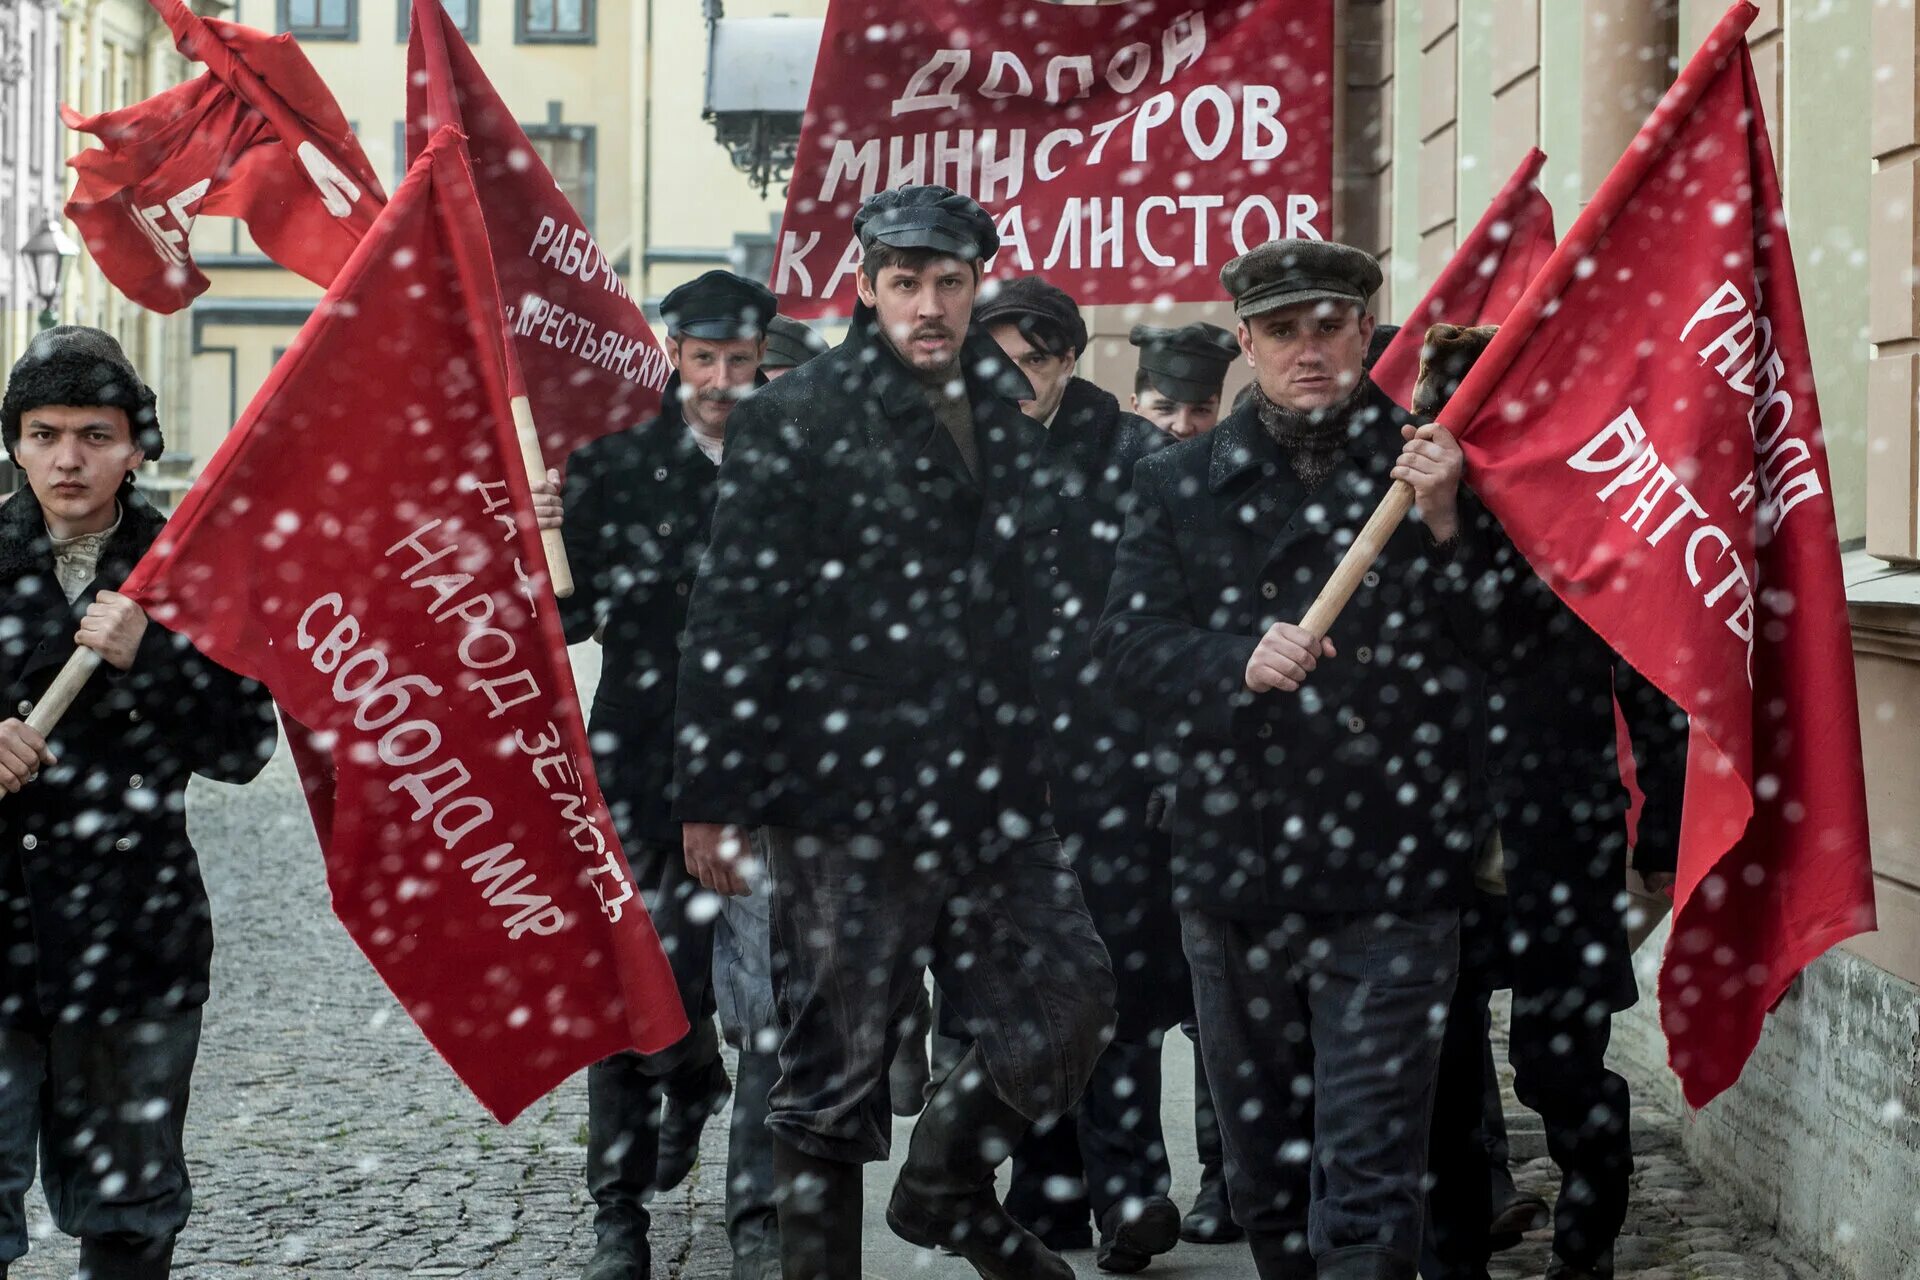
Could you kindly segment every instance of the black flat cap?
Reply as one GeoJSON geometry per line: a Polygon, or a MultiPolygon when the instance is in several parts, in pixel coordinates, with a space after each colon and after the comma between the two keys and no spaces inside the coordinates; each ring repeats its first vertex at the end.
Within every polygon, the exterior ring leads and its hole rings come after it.
{"type": "Polygon", "coordinates": [[[1285,307],[1317,301],[1344,301],[1366,306],[1384,280],[1378,261],[1362,250],[1337,242],[1290,239],[1269,242],[1231,260],[1221,271],[1221,282],[1235,300],[1236,314],[1243,319],[1285,307]]]}
{"type": "Polygon", "coordinates": [[[999,237],[992,217],[975,201],[942,186],[911,186],[878,192],[867,198],[853,219],[853,229],[864,249],[871,249],[876,243],[899,249],[927,249],[968,261],[987,261],[999,250],[999,237]]]}
{"type": "Polygon", "coordinates": [[[661,302],[661,314],[671,339],[687,337],[715,341],[763,338],[777,311],[777,299],[764,285],[716,268],[669,292],[661,302]]]}
{"type": "Polygon", "coordinates": [[[1156,391],[1179,403],[1198,404],[1220,396],[1228,369],[1241,352],[1236,335],[1216,325],[1200,322],[1173,329],[1138,324],[1131,330],[1128,341],[1141,349],[1140,368],[1156,391]]]}
{"type": "Polygon", "coordinates": [[[989,283],[974,311],[973,322],[983,327],[1012,323],[1031,343],[1054,356],[1085,352],[1089,334],[1077,303],[1067,292],[1037,276],[1027,276],[989,283]]]}
{"type": "Polygon", "coordinates": [[[783,315],[775,315],[768,325],[766,350],[761,365],[761,369],[780,370],[797,368],[815,356],[829,349],[829,343],[806,324],[783,315]]]}

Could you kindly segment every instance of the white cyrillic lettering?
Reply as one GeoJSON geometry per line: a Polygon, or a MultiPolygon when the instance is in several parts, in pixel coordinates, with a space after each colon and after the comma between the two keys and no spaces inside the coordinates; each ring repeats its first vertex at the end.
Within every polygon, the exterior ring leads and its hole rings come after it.
{"type": "Polygon", "coordinates": [[[972,56],[971,49],[939,49],[910,79],[904,93],[891,104],[891,114],[896,117],[922,110],[956,110],[960,104],[958,85],[970,68],[972,56]],[[942,76],[936,89],[935,81],[942,76]]]}
{"type": "Polygon", "coordinates": [[[1144,82],[1151,70],[1152,49],[1146,44],[1136,42],[1124,46],[1113,55],[1106,68],[1106,78],[1109,85],[1117,94],[1126,95],[1138,89],[1144,82]]]}
{"type": "Polygon", "coordinates": [[[1060,176],[1064,171],[1064,165],[1056,166],[1052,164],[1051,155],[1056,146],[1069,143],[1075,146],[1083,145],[1085,139],[1084,134],[1077,128],[1065,128],[1051,131],[1041,139],[1034,152],[1034,170],[1037,178],[1042,181],[1050,181],[1060,176]]]}
{"type": "Polygon", "coordinates": [[[489,719],[496,719],[514,707],[540,697],[540,689],[530,673],[523,671],[499,679],[476,681],[476,688],[485,693],[496,709],[489,714],[489,719]],[[500,689],[511,685],[518,681],[526,691],[519,696],[509,699],[503,698],[500,689]]]}
{"type": "Polygon", "coordinates": [[[1203,15],[1198,11],[1191,10],[1173,19],[1163,34],[1162,41],[1163,66],[1160,82],[1163,86],[1171,81],[1178,72],[1186,67],[1197,65],[1206,49],[1206,32],[1203,15]]]}
{"type": "Polygon", "coordinates": [[[354,717],[356,725],[363,730],[372,731],[383,728],[407,713],[415,689],[430,697],[439,697],[443,692],[442,688],[426,676],[419,674],[410,674],[395,678],[370,691],[361,700],[354,717]],[[392,700],[392,710],[383,716],[371,715],[371,707],[383,700],[392,700]]]}
{"type": "Polygon", "coordinates": [[[1142,103],[1134,117],[1131,158],[1134,163],[1143,163],[1149,159],[1149,135],[1153,129],[1171,119],[1176,109],[1176,100],[1171,92],[1161,92],[1152,96],[1142,103]]]}
{"type": "Polygon", "coordinates": [[[879,190],[880,140],[872,137],[856,147],[851,139],[836,140],[821,186],[819,199],[822,204],[833,201],[842,183],[857,184],[862,200],[879,190]]]}
{"type": "Polygon", "coordinates": [[[979,183],[978,198],[984,204],[990,205],[1017,198],[1024,184],[1027,130],[1022,129],[1009,130],[1007,153],[1004,157],[997,155],[995,151],[999,130],[989,129],[980,132],[976,149],[979,163],[979,183]]]}
{"type": "Polygon", "coordinates": [[[494,812],[489,801],[479,797],[463,796],[452,801],[435,814],[432,826],[448,850],[454,849],[466,835],[493,819],[494,812]],[[474,815],[466,821],[456,821],[452,815],[468,810],[474,815]]]}
{"type": "Polygon", "coordinates": [[[805,259],[819,243],[820,232],[808,232],[803,243],[797,231],[782,231],[782,244],[775,284],[775,293],[797,292],[802,296],[812,297],[812,280],[804,265],[805,259]],[[799,281],[798,290],[794,288],[793,281],[796,276],[799,281]]]}
{"type": "Polygon", "coordinates": [[[1151,196],[1141,201],[1135,210],[1135,236],[1143,255],[1152,266],[1169,267],[1177,265],[1176,259],[1159,251],[1150,236],[1147,225],[1147,215],[1157,209],[1161,209],[1170,214],[1178,208],[1173,199],[1163,196],[1151,196]]]}
{"type": "Polygon", "coordinates": [[[296,627],[296,639],[298,648],[302,651],[310,650],[317,641],[308,628],[315,615],[323,608],[330,608],[336,618],[343,612],[343,598],[337,593],[328,593],[314,600],[302,614],[296,627]]]}
{"type": "Polygon", "coordinates": [[[402,574],[402,581],[409,581],[418,573],[457,551],[457,544],[450,543],[436,551],[428,549],[421,540],[423,535],[439,527],[443,521],[437,518],[421,526],[388,548],[384,554],[389,558],[394,556],[404,547],[416,552],[418,560],[402,574]]]}
{"type": "Polygon", "coordinates": [[[1063,206],[1052,246],[1042,265],[1043,270],[1053,269],[1064,260],[1069,269],[1078,269],[1082,266],[1081,211],[1082,201],[1080,197],[1070,197],[1063,206]]]}
{"type": "Polygon", "coordinates": [[[1246,198],[1235,211],[1231,223],[1231,236],[1238,253],[1244,254],[1256,245],[1280,238],[1281,224],[1279,212],[1268,197],[1256,194],[1246,198]],[[1245,238],[1245,226],[1250,215],[1257,210],[1264,213],[1268,224],[1268,233],[1262,240],[1250,242],[1245,238]]]}
{"type": "Polygon", "coordinates": [[[1003,51],[994,51],[989,68],[980,90],[981,95],[989,99],[999,100],[1015,97],[1032,97],[1034,88],[1032,78],[1022,62],[1016,55],[1003,51]],[[1017,88],[1009,89],[1000,87],[1004,73],[1009,73],[1015,77],[1017,88]]]}
{"type": "Polygon", "coordinates": [[[459,641],[458,651],[461,662],[470,669],[483,671],[495,669],[512,661],[517,652],[517,644],[512,634],[497,628],[484,627],[467,632],[459,641]],[[482,661],[474,655],[479,644],[491,637],[503,647],[498,657],[490,661],[482,661]]]}
{"type": "Polygon", "coordinates": [[[459,759],[444,762],[429,770],[405,774],[388,785],[390,793],[405,791],[413,800],[417,807],[410,817],[416,821],[432,813],[441,800],[467,786],[472,780],[467,768],[459,759]],[[454,776],[443,785],[439,782],[440,776],[451,772],[454,776]]]}
{"type": "Polygon", "coordinates": [[[416,719],[396,725],[385,733],[378,744],[378,754],[383,763],[395,767],[412,766],[434,754],[442,744],[442,732],[435,723],[423,719],[416,719]],[[424,744],[417,750],[404,753],[399,744],[409,734],[423,735],[424,744]]]}
{"type": "Polygon", "coordinates": [[[1225,201],[1222,195],[1183,195],[1177,199],[1180,209],[1193,213],[1193,233],[1194,237],[1193,266],[1202,267],[1209,265],[1208,213],[1212,210],[1223,208],[1225,201]]]}
{"type": "Polygon", "coordinates": [[[1288,199],[1286,238],[1295,239],[1322,240],[1322,235],[1313,222],[1320,216],[1320,207],[1314,196],[1303,194],[1291,194],[1288,199]]]}
{"type": "Polygon", "coordinates": [[[1629,407],[1604,428],[1574,455],[1568,459],[1568,465],[1574,469],[1592,473],[1610,471],[1623,465],[1646,448],[1646,433],[1633,410],[1629,407]],[[1599,453],[1610,443],[1618,444],[1618,450],[1610,457],[1603,460],[1599,453]]]}
{"type": "MultiPolygon", "coordinates": [[[[1234,134],[1234,106],[1227,94],[1217,86],[1203,85],[1190,92],[1181,106],[1181,128],[1190,149],[1201,161],[1213,161],[1225,151],[1234,134]],[[1203,136],[1199,128],[1198,113],[1202,105],[1211,105],[1216,112],[1216,123],[1211,137],[1203,136]]],[[[1278,234],[1279,220],[1276,212],[1274,219],[1276,238],[1278,234]]]]}
{"type": "Polygon", "coordinates": [[[1242,159],[1248,161],[1271,161],[1283,154],[1288,144],[1288,131],[1278,115],[1282,96],[1274,86],[1251,84],[1242,87],[1241,107],[1242,159]]]}
{"type": "Polygon", "coordinates": [[[1069,99],[1062,93],[1062,81],[1070,72],[1077,81],[1077,88],[1071,97],[1081,100],[1090,96],[1094,79],[1093,58],[1089,55],[1072,56],[1055,56],[1049,61],[1046,73],[1046,101],[1051,104],[1058,104],[1069,99]]]}
{"type": "Polygon", "coordinates": [[[973,138],[973,130],[954,130],[954,142],[949,143],[950,132],[942,129],[933,135],[933,185],[945,187],[964,195],[972,193],[973,138]]]}

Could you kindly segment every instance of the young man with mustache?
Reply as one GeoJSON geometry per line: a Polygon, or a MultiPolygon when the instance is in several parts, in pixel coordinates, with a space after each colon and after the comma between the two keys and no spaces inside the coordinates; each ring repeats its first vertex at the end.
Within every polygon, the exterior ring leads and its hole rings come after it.
{"type": "Polygon", "coordinates": [[[859,303],[846,339],[758,395],[735,414],[710,547],[688,618],[687,660],[680,667],[678,788],[688,867],[716,892],[738,893],[746,854],[771,864],[782,1045],[772,1109],[785,1280],[848,1280],[861,1274],[862,1165],[889,1152],[887,1066],[928,967],[973,1044],[929,1098],[886,1212],[890,1228],[913,1244],[950,1247],[993,1280],[1071,1280],[1071,1268],[1008,1216],[993,1194],[993,1170],[1034,1122],[1072,1109],[1110,1030],[1115,981],[1050,818],[1037,745],[1045,731],[1029,685],[1018,536],[1027,479],[1046,440],[1017,405],[1034,391],[970,319],[984,263],[999,247],[993,219],[973,201],[942,187],[911,187],[870,196],[853,221],[865,258],[858,274],[859,303]]]}
{"type": "Polygon", "coordinates": [[[1462,529],[1459,446],[1438,425],[1418,425],[1362,375],[1381,270],[1367,253],[1332,242],[1278,241],[1230,261],[1221,276],[1240,316],[1239,342],[1257,377],[1254,398],[1208,435],[1161,450],[1138,465],[1132,510],[1096,644],[1119,698],[1141,708],[1179,757],[1172,815],[1176,893],[1207,1069],[1219,1113],[1233,1215],[1248,1234],[1261,1280],[1414,1280],[1419,1254],[1431,1099],[1480,817],[1467,786],[1473,719],[1467,671],[1451,640],[1452,548],[1462,529]],[[1396,529],[1328,639],[1296,625],[1396,478],[1413,485],[1419,516],[1396,529]]]}
{"type": "Polygon", "coordinates": [[[646,1280],[650,1273],[648,1196],[677,1185],[692,1168],[703,1124],[723,1107],[730,1090],[713,1024],[715,1010],[740,1053],[729,1164],[727,1221],[737,1280],[768,1280],[779,1272],[764,1103],[776,1069],[767,1035],[773,1023],[766,891],[728,899],[719,913],[686,868],[673,803],[673,706],[686,611],[707,539],[729,425],[756,386],[776,299],[761,285],[717,269],[671,291],[661,303],[673,369],[656,419],[585,445],[570,459],[560,526],[578,586],[560,608],[570,643],[598,635],[605,661],[589,724],[596,769],[630,863],[673,968],[692,1030],[683,1041],[655,1055],[620,1054],[589,1069],[588,1186],[596,1205],[596,1247],[582,1280],[646,1280]]]}
{"type": "Polygon", "coordinates": [[[11,372],[0,417],[0,437],[28,483],[0,507],[0,767],[0,1203],[0,1280],[29,1247],[24,1199],[40,1152],[42,1186],[57,1227],[81,1240],[80,1275],[87,1280],[163,1280],[192,1202],[182,1136],[213,951],[210,908],[187,829],[187,789],[192,774],[235,783],[251,781],[272,753],[278,735],[271,702],[263,688],[212,663],[117,590],[165,524],[133,486],[133,469],[163,449],[155,399],[111,336],[97,329],[63,325],[37,335],[11,372]],[[103,663],[47,740],[24,722],[78,644],[98,653],[103,663]]]}

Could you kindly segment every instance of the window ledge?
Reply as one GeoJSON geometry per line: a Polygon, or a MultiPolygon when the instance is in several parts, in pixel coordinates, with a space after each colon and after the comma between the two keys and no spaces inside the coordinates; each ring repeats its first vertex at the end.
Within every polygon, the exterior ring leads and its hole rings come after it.
{"type": "Polygon", "coordinates": [[[1856,652],[1868,653],[1920,663],[1920,567],[1893,565],[1861,549],[1843,554],[1843,572],[1856,652]]]}

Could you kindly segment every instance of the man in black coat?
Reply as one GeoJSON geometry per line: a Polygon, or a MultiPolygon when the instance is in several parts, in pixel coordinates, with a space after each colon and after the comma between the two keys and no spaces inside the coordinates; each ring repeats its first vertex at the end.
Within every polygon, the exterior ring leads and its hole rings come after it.
{"type": "Polygon", "coordinates": [[[1259,388],[1252,403],[1205,436],[1158,452],[1138,465],[1131,515],[1097,642],[1119,699],[1140,708],[1179,755],[1173,817],[1176,893],[1210,1083],[1218,1104],[1234,1216],[1249,1234],[1261,1280],[1412,1280],[1420,1244],[1429,1115],[1443,1010],[1452,994],[1475,823],[1467,764],[1472,721],[1467,672],[1448,635],[1449,562],[1463,525],[1457,493],[1462,454],[1443,428],[1415,423],[1361,376],[1380,268],[1362,251],[1330,242],[1283,241],[1256,248],[1222,270],[1259,388]],[[1339,644],[1296,626],[1395,478],[1412,484],[1420,516],[1395,530],[1334,628],[1339,644]]]}
{"type": "Polygon", "coordinates": [[[660,1054],[619,1054],[589,1068],[588,1184],[595,1203],[596,1246],[582,1280],[644,1280],[650,1273],[648,1195],[681,1182],[694,1161],[701,1128],[730,1093],[712,1020],[716,1007],[741,1053],[726,1216],[739,1280],[764,1280],[778,1268],[764,1102],[776,1066],[768,1047],[757,1040],[772,1024],[765,893],[728,900],[719,912],[686,868],[673,806],[674,702],[688,604],[707,542],[724,440],[737,407],[756,385],[775,298],[762,285],[716,270],[671,291],[661,303],[673,373],[657,418],[581,447],[569,461],[561,528],[578,585],[561,610],[569,642],[599,636],[604,662],[589,724],[596,769],[637,884],[642,885],[693,1030],[660,1054]],[[716,947],[726,961],[716,974],[716,947]]]}
{"type": "MultiPolygon", "coordinates": [[[[1621,659],[1546,586],[1488,513],[1480,513],[1484,528],[1460,559],[1468,588],[1462,638],[1485,671],[1484,800],[1497,821],[1504,895],[1481,904],[1488,943],[1470,950],[1450,1017],[1434,1120],[1429,1280],[1485,1280],[1491,1246],[1488,1156],[1476,1130],[1485,1080],[1488,996],[1498,986],[1514,990],[1509,1048],[1519,1100],[1540,1114],[1563,1182],[1555,1211],[1551,1280],[1612,1280],[1614,1244],[1627,1212],[1632,1163],[1628,1082],[1605,1066],[1612,1014],[1630,1008],[1638,996],[1620,904],[1628,863],[1627,798],[1616,753],[1615,696],[1630,732],[1644,802],[1633,859],[1652,891],[1670,890],[1677,853],[1687,742],[1685,714],[1621,659]]],[[[1436,415],[1497,330],[1440,325],[1428,332],[1413,406],[1417,414],[1436,415]]]]}
{"type": "Polygon", "coordinates": [[[1202,321],[1175,328],[1136,324],[1129,333],[1129,342],[1140,350],[1132,400],[1133,411],[1176,440],[1192,439],[1213,429],[1219,421],[1225,377],[1240,350],[1233,332],[1202,321]]]}
{"type": "Polygon", "coordinates": [[[771,1100],[785,1280],[843,1280],[860,1274],[861,1164],[886,1157],[891,1130],[885,1072],[927,967],[974,1043],[929,1099],[886,1213],[893,1231],[918,1245],[953,1247],[985,1277],[1070,1280],[1069,1267],[1008,1217],[992,1193],[994,1167],[1035,1121],[1064,1114],[1076,1103],[1110,1027],[1114,977],[1048,813],[1039,749],[1044,730],[1030,687],[1018,538],[1029,476],[1046,440],[1016,404],[1032,392],[988,337],[969,328],[982,263],[998,246],[992,219],[971,200],[940,187],[910,187],[869,197],[854,222],[867,256],[858,273],[859,304],[846,340],[744,403],[732,423],[709,551],[693,599],[680,678],[677,787],[689,867],[716,892],[736,892],[746,839],[773,877],[781,1075],[771,1100]]]}
{"type": "Polygon", "coordinates": [[[1027,574],[1024,607],[1032,653],[1031,677],[1046,728],[1054,816],[1120,988],[1114,1039],[1102,1054],[1073,1120],[1032,1134],[1014,1154],[1007,1210],[1057,1248],[1089,1246],[1089,1215],[1100,1226],[1100,1266],[1108,1271],[1136,1272],[1177,1243],[1181,1216],[1168,1195],[1172,1180],[1160,1122],[1162,1040],[1165,1030],[1192,1012],[1171,897],[1168,837],[1148,820],[1152,788],[1142,719],[1113,697],[1092,651],[1092,635],[1106,600],[1136,461],[1166,441],[1146,420],[1121,411],[1117,398],[1073,373],[1089,337],[1078,306],[1068,294],[1035,276],[992,285],[973,315],[1035,388],[1022,410],[1047,428],[1047,442],[1032,474],[1020,523],[1027,574]],[[1079,1184],[1077,1197],[1058,1194],[1065,1184],[1079,1184]]]}
{"type": "Polygon", "coordinates": [[[220,668],[116,591],[164,525],[163,518],[133,489],[132,470],[163,447],[154,399],[109,334],[65,325],[38,335],[12,369],[0,418],[6,450],[28,481],[0,512],[0,790],[0,1245],[0,1279],[28,1247],[24,1200],[40,1148],[43,1189],[58,1228],[81,1239],[81,1274],[91,1280],[160,1280],[192,1204],[181,1139],[213,948],[209,905],[186,827],[186,790],[192,774],[238,783],[254,778],[274,749],[277,733],[271,700],[260,686],[220,668]],[[77,643],[98,652],[103,664],[48,739],[24,722],[77,643]]]}

